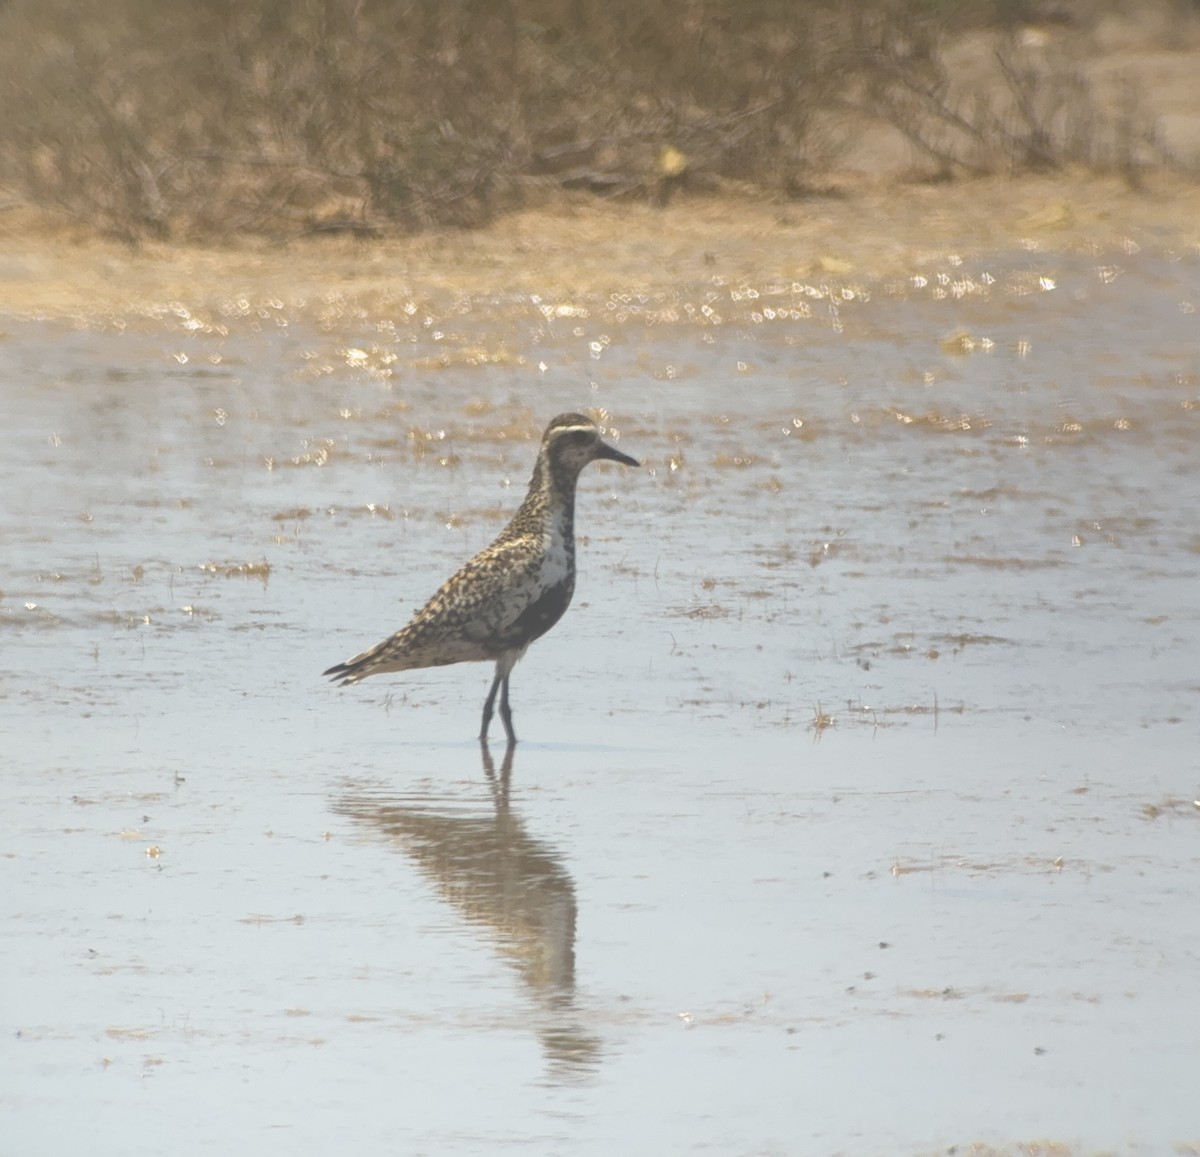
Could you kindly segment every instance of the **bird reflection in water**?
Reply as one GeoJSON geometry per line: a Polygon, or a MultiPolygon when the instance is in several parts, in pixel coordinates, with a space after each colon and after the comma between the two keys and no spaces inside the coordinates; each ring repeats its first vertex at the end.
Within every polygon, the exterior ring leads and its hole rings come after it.
{"type": "Polygon", "coordinates": [[[516,970],[535,1005],[534,1026],[555,1076],[577,1075],[599,1066],[601,1042],[579,1024],[574,1011],[576,907],[574,884],[556,849],[530,835],[509,802],[515,744],[508,745],[498,773],[486,740],[481,742],[482,765],[492,799],[486,808],[426,797],[383,796],[366,788],[351,789],[334,802],[332,810],[380,832],[434,884],[439,894],[471,925],[486,930],[499,956],[516,970]]]}

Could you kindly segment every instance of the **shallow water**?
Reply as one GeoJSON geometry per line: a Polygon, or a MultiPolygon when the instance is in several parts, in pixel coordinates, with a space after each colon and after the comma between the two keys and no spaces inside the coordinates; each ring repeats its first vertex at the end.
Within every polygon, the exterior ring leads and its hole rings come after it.
{"type": "Polygon", "coordinates": [[[1098,260],[1015,253],[872,284],[705,281],[656,298],[312,301],[230,298],[214,308],[5,323],[0,348],[3,451],[0,714],[8,740],[0,913],[0,1150],[22,1154],[361,1150],[424,1153],[528,1152],[915,1153],[974,1143],[1147,1153],[1200,1143],[1196,877],[1200,862],[1200,520],[1200,260],[1129,253],[1098,260]],[[318,673],[400,625],[458,563],[489,541],[521,498],[542,425],[561,409],[593,407],[642,470],[592,466],[580,485],[577,603],[514,672],[515,755],[473,741],[490,670],[468,665],[332,689],[318,673]]]}

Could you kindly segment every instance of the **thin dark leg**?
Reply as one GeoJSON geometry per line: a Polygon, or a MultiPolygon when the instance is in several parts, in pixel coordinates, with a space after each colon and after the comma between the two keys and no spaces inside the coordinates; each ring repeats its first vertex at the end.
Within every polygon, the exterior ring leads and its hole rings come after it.
{"type": "MultiPolygon", "coordinates": [[[[486,741],[489,725],[493,715],[493,710],[497,692],[500,687],[502,680],[500,665],[497,663],[497,669],[484,705],[479,740],[486,741]]],[[[504,678],[505,692],[501,701],[501,714],[504,719],[507,708],[507,678],[504,678]]],[[[509,731],[511,740],[510,726],[506,720],[506,731],[509,731]]]]}
{"type": "Polygon", "coordinates": [[[512,724],[512,716],[509,704],[509,677],[507,673],[503,679],[500,696],[500,714],[505,730],[509,746],[515,745],[517,739],[512,724]]]}

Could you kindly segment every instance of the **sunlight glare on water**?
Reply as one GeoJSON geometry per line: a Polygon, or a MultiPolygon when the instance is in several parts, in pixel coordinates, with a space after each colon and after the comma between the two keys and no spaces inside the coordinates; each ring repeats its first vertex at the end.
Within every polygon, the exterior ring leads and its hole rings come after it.
{"type": "Polygon", "coordinates": [[[706,276],[661,293],[392,297],[229,295],[210,307],[172,303],[114,316],[6,322],[0,360],[5,415],[0,705],[9,738],[4,859],[0,1149],[25,1153],[356,1147],[407,1152],[910,1152],[1041,1139],[1074,1151],[1195,1144],[1197,795],[1200,368],[1195,257],[1061,258],[1033,252],[941,261],[891,278],[706,276]],[[331,688],[318,673],[397,629],[460,563],[491,540],[520,501],[547,419],[587,408],[642,469],[592,465],[579,484],[579,581],[572,609],[513,672],[516,753],[480,752],[473,737],[490,670],[462,665],[331,688]]]}

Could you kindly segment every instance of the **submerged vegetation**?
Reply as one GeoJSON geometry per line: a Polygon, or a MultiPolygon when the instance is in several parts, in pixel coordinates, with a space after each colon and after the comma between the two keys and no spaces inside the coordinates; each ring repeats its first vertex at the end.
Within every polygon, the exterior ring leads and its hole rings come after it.
{"type": "MultiPolygon", "coordinates": [[[[0,10],[0,181],[7,203],[44,207],[126,239],[327,231],[361,233],[484,224],[495,215],[565,189],[666,201],[681,188],[696,191],[748,186],[787,198],[826,191],[840,155],[863,132],[883,126],[909,144],[915,174],[928,178],[1082,166],[1122,172],[1134,183],[1142,166],[1170,162],[1141,93],[1131,83],[1099,93],[1083,67],[1093,26],[1116,1],[962,0],[694,0],[678,4],[646,4],[639,0],[237,0],[10,0],[0,10]]],[[[1159,6],[1179,27],[1197,23],[1181,3],[1159,6]]]]}

